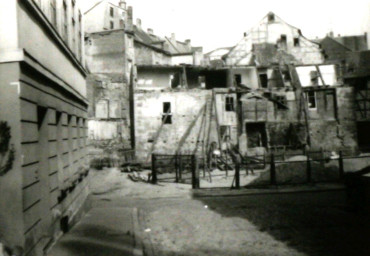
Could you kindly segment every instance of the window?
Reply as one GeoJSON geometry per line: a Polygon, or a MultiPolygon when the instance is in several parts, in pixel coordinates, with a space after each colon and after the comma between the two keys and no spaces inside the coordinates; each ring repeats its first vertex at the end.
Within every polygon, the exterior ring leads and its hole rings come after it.
{"type": "Polygon", "coordinates": [[[234,97],[230,96],[226,96],[225,99],[225,111],[230,112],[235,111],[234,104],[234,97]]]}
{"type": "Polygon", "coordinates": [[[110,21],[110,29],[114,29],[114,22],[112,21],[110,21]]]}
{"type": "Polygon", "coordinates": [[[271,14],[268,14],[268,20],[269,24],[270,22],[274,22],[275,20],[275,15],[273,13],[269,13],[271,14]]]}
{"type": "Polygon", "coordinates": [[[290,82],[291,80],[290,74],[289,71],[282,71],[284,82],[290,82]]]}
{"type": "Polygon", "coordinates": [[[241,75],[239,74],[234,74],[234,84],[236,85],[240,85],[242,81],[241,75]]]}
{"type": "Polygon", "coordinates": [[[75,53],[76,45],[76,27],[75,20],[72,16],[72,49],[75,53]]]}
{"type": "Polygon", "coordinates": [[[280,47],[284,49],[286,49],[287,45],[287,36],[284,34],[282,34],[280,38],[280,47]]]}
{"type": "Polygon", "coordinates": [[[317,105],[316,100],[316,95],[315,91],[308,91],[307,93],[306,91],[306,96],[308,104],[308,108],[311,109],[316,109],[317,105]]]}
{"type": "Polygon", "coordinates": [[[114,8],[112,7],[110,7],[110,16],[113,17],[114,17],[114,8]]]}
{"type": "Polygon", "coordinates": [[[299,47],[300,45],[300,41],[298,37],[293,39],[294,41],[294,45],[295,47],[299,47]]]}
{"type": "Polygon", "coordinates": [[[163,106],[162,121],[163,124],[172,124],[172,118],[171,107],[171,103],[169,102],[163,102],[163,106]]]}
{"type": "Polygon", "coordinates": [[[65,0],[63,2],[63,37],[65,41],[68,41],[68,20],[67,5],[65,0]]]}
{"type": "Polygon", "coordinates": [[[282,110],[288,109],[284,106],[287,106],[287,101],[285,96],[276,96],[276,101],[281,104],[275,104],[277,105],[277,109],[284,109],[282,110]]]}
{"type": "Polygon", "coordinates": [[[51,14],[50,20],[51,18],[51,23],[55,26],[57,26],[57,22],[56,9],[56,0],[51,0],[50,3],[50,16],[51,14]]]}
{"type": "Polygon", "coordinates": [[[119,26],[122,30],[124,27],[124,21],[122,18],[119,22],[119,26]]]}
{"type": "Polygon", "coordinates": [[[37,121],[39,131],[44,123],[45,123],[44,120],[46,116],[47,110],[47,108],[41,106],[37,106],[37,118],[38,116],[37,121]]]}
{"type": "Polygon", "coordinates": [[[268,78],[267,74],[263,73],[264,74],[259,74],[260,84],[262,88],[267,88],[268,86],[268,78]]]}

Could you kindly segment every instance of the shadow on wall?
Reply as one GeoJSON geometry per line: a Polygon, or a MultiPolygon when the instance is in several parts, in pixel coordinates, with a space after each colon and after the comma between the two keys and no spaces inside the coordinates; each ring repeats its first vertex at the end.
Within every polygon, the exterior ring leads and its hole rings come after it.
{"type": "MultiPolygon", "coordinates": [[[[370,255],[370,249],[367,245],[370,234],[370,219],[369,215],[365,215],[360,216],[350,211],[346,207],[346,196],[345,191],[333,191],[329,192],[297,193],[285,194],[251,195],[250,196],[227,198],[227,205],[224,198],[196,198],[210,209],[220,214],[224,217],[237,217],[242,218],[256,226],[260,232],[266,232],[276,240],[281,241],[291,248],[306,255],[321,256],[370,255]]],[[[265,255],[263,247],[260,247],[260,255],[265,255]]],[[[239,255],[230,253],[227,255],[239,255]]]]}

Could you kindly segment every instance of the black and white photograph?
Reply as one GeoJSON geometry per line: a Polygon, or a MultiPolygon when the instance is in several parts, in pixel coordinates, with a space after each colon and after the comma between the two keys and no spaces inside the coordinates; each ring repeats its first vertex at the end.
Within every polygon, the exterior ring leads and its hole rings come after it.
{"type": "Polygon", "coordinates": [[[230,0],[0,0],[0,256],[370,256],[370,1],[230,0]]]}

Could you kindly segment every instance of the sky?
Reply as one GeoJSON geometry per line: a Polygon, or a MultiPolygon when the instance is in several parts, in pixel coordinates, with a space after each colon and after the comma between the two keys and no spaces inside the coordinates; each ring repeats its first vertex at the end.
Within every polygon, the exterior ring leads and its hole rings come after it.
{"type": "MultiPolygon", "coordinates": [[[[203,46],[205,52],[221,47],[235,46],[242,38],[244,33],[257,24],[267,13],[271,11],[291,25],[300,28],[304,36],[311,39],[324,37],[329,31],[333,31],[335,35],[358,35],[366,32],[370,33],[370,0],[353,0],[349,1],[331,0],[311,0],[307,1],[293,0],[257,0],[253,1],[245,0],[229,0],[225,1],[215,0],[126,0],[128,6],[133,6],[134,22],[136,22],[136,18],[141,18],[143,29],[152,28],[155,34],[164,37],[175,33],[178,40],[183,41],[190,38],[193,46],[203,46]]],[[[83,11],[92,6],[97,0],[80,0],[83,11]]],[[[119,0],[111,0],[112,3],[117,4],[119,0]]]]}

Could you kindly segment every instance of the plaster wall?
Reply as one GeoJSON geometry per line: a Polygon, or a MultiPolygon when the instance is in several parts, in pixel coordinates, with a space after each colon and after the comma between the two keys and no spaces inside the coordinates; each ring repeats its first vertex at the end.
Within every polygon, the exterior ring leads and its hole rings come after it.
{"type": "Polygon", "coordinates": [[[194,65],[194,59],[192,54],[188,55],[174,56],[171,57],[171,61],[172,65],[176,65],[185,64],[194,65]]]}

